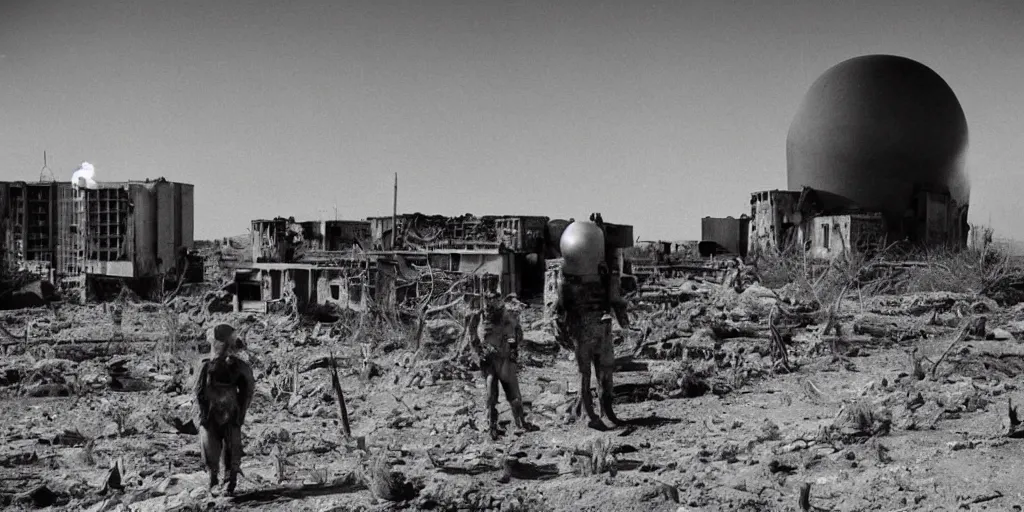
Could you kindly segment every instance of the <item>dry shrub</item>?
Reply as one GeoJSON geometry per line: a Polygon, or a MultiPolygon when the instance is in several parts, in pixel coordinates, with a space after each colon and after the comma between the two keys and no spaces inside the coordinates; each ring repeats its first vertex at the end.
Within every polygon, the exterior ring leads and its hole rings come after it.
{"type": "Polygon", "coordinates": [[[887,285],[879,287],[879,291],[892,294],[927,292],[945,292],[979,294],[985,294],[990,291],[1002,281],[1019,273],[1008,256],[991,250],[968,249],[957,251],[946,249],[934,249],[910,252],[903,255],[904,261],[918,262],[923,265],[904,269],[898,274],[887,280],[887,285]]]}
{"type": "Polygon", "coordinates": [[[828,260],[813,258],[797,248],[791,248],[783,251],[770,251],[760,254],[754,264],[760,281],[763,286],[774,289],[787,288],[787,294],[793,301],[823,307],[829,306],[848,291],[857,288],[861,283],[866,270],[880,255],[870,257],[865,254],[853,252],[828,260]]]}
{"type": "Polygon", "coordinates": [[[847,440],[887,435],[891,431],[892,421],[892,414],[888,409],[865,402],[859,402],[843,406],[830,427],[830,432],[842,439],[847,440]]]}
{"type": "Polygon", "coordinates": [[[383,500],[394,502],[406,501],[415,497],[419,490],[412,483],[408,481],[403,473],[397,471],[393,471],[387,453],[382,451],[370,460],[365,477],[366,483],[374,497],[383,500]]]}
{"type": "Polygon", "coordinates": [[[959,250],[944,248],[918,249],[894,243],[872,255],[855,252],[840,255],[832,260],[823,260],[812,258],[798,248],[760,253],[754,263],[761,283],[768,288],[785,289],[787,294],[797,301],[828,307],[844,294],[855,292],[861,297],[885,294],[902,294],[926,292],[945,292],[989,295],[1003,303],[1024,301],[1024,293],[1014,290],[1014,285],[1024,282],[1024,270],[1012,257],[989,246],[959,250]]]}
{"type": "Polygon", "coordinates": [[[365,313],[361,321],[363,338],[366,342],[370,343],[374,350],[386,353],[391,352],[397,349],[406,348],[415,332],[416,325],[403,320],[394,308],[378,308],[365,313]]]}
{"type": "Polygon", "coordinates": [[[576,461],[579,473],[583,476],[597,475],[606,472],[615,472],[615,461],[612,452],[612,447],[607,439],[603,437],[596,437],[584,442],[582,446],[576,450],[576,461]]]}

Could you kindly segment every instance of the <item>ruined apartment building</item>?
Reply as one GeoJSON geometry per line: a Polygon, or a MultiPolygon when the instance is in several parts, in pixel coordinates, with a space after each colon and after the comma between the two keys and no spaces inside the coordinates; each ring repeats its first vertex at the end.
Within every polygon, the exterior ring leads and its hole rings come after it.
{"type": "Polygon", "coordinates": [[[161,179],[152,181],[100,182],[92,189],[75,189],[70,182],[0,182],[0,231],[3,235],[3,261],[9,266],[37,274],[58,284],[67,291],[75,290],[83,301],[89,284],[102,279],[124,280],[134,285],[163,274],[176,274],[187,260],[187,252],[193,245],[194,215],[194,188],[192,184],[175,183],[161,179]]]}
{"type": "MultiPolygon", "coordinates": [[[[472,216],[450,217],[415,213],[384,217],[371,217],[364,221],[328,221],[321,223],[305,223],[283,218],[253,221],[252,233],[254,262],[250,268],[236,271],[236,309],[265,311],[271,303],[293,301],[297,304],[331,303],[350,309],[365,309],[371,304],[397,304],[419,295],[424,272],[438,272],[453,277],[472,275],[494,277],[478,280],[489,289],[504,294],[514,293],[524,298],[540,295],[544,291],[545,261],[550,255],[549,218],[537,216],[472,216]]],[[[627,230],[631,237],[631,227],[611,225],[613,230],[627,230]]]]}

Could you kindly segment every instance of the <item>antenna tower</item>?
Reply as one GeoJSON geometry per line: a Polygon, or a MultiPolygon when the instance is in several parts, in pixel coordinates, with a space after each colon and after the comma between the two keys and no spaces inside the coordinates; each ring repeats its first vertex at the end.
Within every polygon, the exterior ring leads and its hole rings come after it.
{"type": "Polygon", "coordinates": [[[40,171],[39,176],[39,182],[51,182],[56,181],[55,176],[51,169],[47,166],[47,155],[44,149],[43,158],[43,165],[40,171]]]}

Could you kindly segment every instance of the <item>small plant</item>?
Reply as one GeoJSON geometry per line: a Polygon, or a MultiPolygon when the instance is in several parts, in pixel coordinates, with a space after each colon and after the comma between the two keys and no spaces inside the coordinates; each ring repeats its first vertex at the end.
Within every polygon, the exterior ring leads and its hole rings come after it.
{"type": "Polygon", "coordinates": [[[608,471],[614,471],[615,462],[609,442],[603,437],[597,437],[585,443],[581,449],[576,450],[577,455],[576,459],[579,466],[580,475],[587,476],[600,474],[608,471]]]}
{"type": "Polygon", "coordinates": [[[922,359],[919,353],[919,349],[915,346],[909,354],[909,358],[911,369],[911,375],[917,380],[925,380],[926,374],[922,364],[922,359]]]}
{"type": "Polygon", "coordinates": [[[83,462],[89,466],[96,466],[95,453],[95,439],[90,438],[86,442],[83,449],[81,456],[83,462]]]}
{"type": "Polygon", "coordinates": [[[111,405],[107,410],[108,415],[115,423],[117,428],[118,436],[121,437],[126,433],[128,422],[131,414],[131,410],[129,407],[121,405],[111,405]]]}
{"type": "Polygon", "coordinates": [[[402,473],[391,470],[386,451],[381,451],[378,455],[370,459],[365,478],[367,484],[373,496],[379,499],[396,502],[405,500],[415,496],[417,491],[411,483],[407,481],[402,473]]]}

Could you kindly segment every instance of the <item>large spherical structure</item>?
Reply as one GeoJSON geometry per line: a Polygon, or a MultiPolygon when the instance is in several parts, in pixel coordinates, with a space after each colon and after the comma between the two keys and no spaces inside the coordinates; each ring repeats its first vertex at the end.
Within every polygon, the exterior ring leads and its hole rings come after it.
{"type": "Polygon", "coordinates": [[[568,225],[562,233],[559,243],[560,251],[563,258],[563,272],[572,275],[594,275],[598,273],[599,265],[605,258],[605,238],[602,229],[595,223],[591,221],[575,221],[568,225]]]}
{"type": "Polygon", "coordinates": [[[787,140],[787,172],[789,190],[799,190],[805,186],[824,192],[821,196],[827,208],[837,206],[847,200],[867,210],[881,212],[889,225],[890,234],[902,235],[906,230],[915,190],[922,188],[950,195],[960,206],[967,206],[970,187],[962,164],[968,141],[966,118],[958,100],[948,84],[930,68],[911,59],[888,55],[868,55],[847,60],[830,68],[811,85],[791,125],[787,140]]]}

